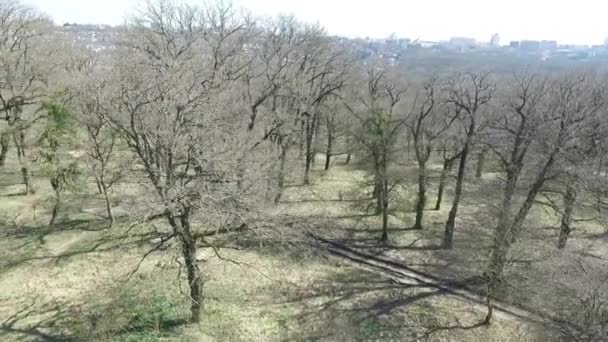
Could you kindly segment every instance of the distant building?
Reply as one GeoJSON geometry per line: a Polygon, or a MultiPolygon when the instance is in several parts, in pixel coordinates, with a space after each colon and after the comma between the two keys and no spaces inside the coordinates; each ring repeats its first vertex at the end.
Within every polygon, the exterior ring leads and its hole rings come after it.
{"type": "Polygon", "coordinates": [[[448,48],[460,51],[464,51],[473,49],[477,46],[475,39],[466,37],[455,37],[451,38],[447,45],[448,48]]]}
{"type": "Polygon", "coordinates": [[[516,49],[519,49],[520,47],[520,42],[518,41],[512,41],[509,43],[509,47],[516,49]]]}
{"type": "Polygon", "coordinates": [[[542,41],[541,42],[541,48],[547,50],[555,50],[558,48],[558,44],[557,41],[553,40],[544,40],[542,41]]]}
{"type": "Polygon", "coordinates": [[[520,48],[522,51],[529,52],[536,52],[540,50],[541,48],[541,41],[525,40],[520,42],[520,48]]]}

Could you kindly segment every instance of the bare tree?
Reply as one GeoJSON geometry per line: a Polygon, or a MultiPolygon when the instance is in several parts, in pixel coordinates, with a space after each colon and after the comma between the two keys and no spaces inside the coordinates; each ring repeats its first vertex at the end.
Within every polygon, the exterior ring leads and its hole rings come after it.
{"type": "Polygon", "coordinates": [[[203,303],[203,280],[197,260],[198,243],[208,245],[198,225],[217,229],[222,222],[242,221],[246,215],[237,214],[246,207],[242,200],[245,193],[237,187],[239,172],[231,155],[241,147],[238,136],[232,133],[241,126],[239,111],[226,105],[233,88],[245,71],[248,62],[242,55],[251,27],[229,6],[219,5],[205,9],[163,1],[148,2],[147,7],[124,32],[112,72],[113,90],[107,120],[136,155],[157,199],[153,208],[159,211],[158,215],[165,218],[170,228],[163,242],[175,237],[179,242],[188,283],[192,322],[199,322],[203,303]],[[204,221],[198,221],[199,215],[204,215],[204,221]]]}
{"type": "Polygon", "coordinates": [[[505,104],[505,109],[490,127],[496,135],[496,145],[490,146],[502,163],[506,176],[499,213],[498,222],[495,231],[490,260],[484,276],[488,279],[488,298],[489,307],[503,276],[509,250],[515,237],[520,233],[524,222],[538,195],[547,181],[560,174],[558,164],[565,151],[578,143],[578,134],[585,129],[605,103],[604,90],[588,76],[575,75],[562,77],[554,80],[547,80],[535,75],[514,78],[511,91],[505,104]],[[514,203],[516,189],[522,182],[526,184],[525,196],[517,207],[514,203]],[[530,180],[521,179],[525,170],[530,180]],[[528,160],[530,154],[534,154],[533,160],[528,160]]]}
{"type": "Polygon", "coordinates": [[[447,139],[450,139],[450,144],[454,145],[453,144],[456,139],[453,135],[448,138],[442,143],[443,147],[442,147],[440,152],[443,160],[442,165],[442,170],[440,176],[437,193],[437,198],[434,210],[441,210],[441,205],[443,201],[443,196],[445,188],[445,183],[453,168],[455,163],[460,157],[460,148],[456,147],[456,148],[453,147],[449,149],[447,146],[447,139]]]}
{"type": "Polygon", "coordinates": [[[24,183],[26,187],[26,193],[33,193],[34,189],[31,183],[27,152],[26,132],[36,118],[28,116],[40,101],[45,94],[48,83],[48,70],[53,63],[44,59],[50,55],[45,39],[49,30],[49,21],[42,15],[16,1],[2,1],[0,5],[0,30],[2,34],[0,38],[0,99],[1,111],[5,114],[3,118],[8,123],[8,131],[1,132],[0,166],[3,166],[9,149],[11,137],[16,148],[24,183]]]}
{"type": "MultiPolygon", "coordinates": [[[[421,93],[417,93],[415,97],[412,110],[405,124],[408,128],[413,141],[416,160],[418,164],[418,195],[416,207],[416,215],[414,229],[422,229],[422,222],[427,199],[426,196],[426,189],[428,180],[427,169],[427,164],[431,155],[436,140],[447,130],[458,117],[458,109],[453,111],[447,106],[442,106],[438,101],[436,91],[436,83],[434,79],[423,84],[421,93]]],[[[445,173],[443,172],[441,186],[445,179],[445,173]]]]}
{"type": "Polygon", "coordinates": [[[366,88],[354,101],[355,107],[345,103],[350,112],[358,119],[361,125],[360,132],[354,135],[358,141],[365,147],[372,162],[374,173],[374,197],[377,203],[375,212],[382,215],[382,230],[381,241],[388,241],[388,219],[389,193],[392,187],[389,188],[388,169],[393,153],[393,148],[401,128],[405,121],[396,117],[395,109],[400,102],[405,91],[405,87],[399,85],[397,81],[388,76],[388,71],[380,66],[371,66],[367,72],[367,78],[365,82],[366,88]]]}
{"type": "Polygon", "coordinates": [[[487,73],[466,73],[454,75],[447,83],[448,90],[448,97],[447,102],[453,105],[462,118],[464,129],[466,136],[460,156],[459,161],[459,167],[457,176],[453,202],[446,224],[443,242],[444,248],[451,249],[453,245],[454,228],[462,193],[463,184],[465,175],[467,158],[473,144],[475,136],[479,127],[480,114],[492,99],[495,91],[495,87],[487,73]]]}

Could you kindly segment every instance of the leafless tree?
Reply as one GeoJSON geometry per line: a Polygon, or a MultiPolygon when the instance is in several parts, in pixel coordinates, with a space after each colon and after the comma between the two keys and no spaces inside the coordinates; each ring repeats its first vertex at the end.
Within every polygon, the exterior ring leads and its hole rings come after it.
{"type": "Polygon", "coordinates": [[[447,83],[447,102],[453,105],[460,115],[466,136],[460,156],[459,161],[459,166],[454,195],[453,203],[446,223],[443,244],[444,248],[451,249],[453,244],[454,228],[462,193],[463,184],[465,175],[467,158],[473,144],[475,136],[479,127],[479,122],[481,113],[493,98],[495,90],[495,86],[487,73],[470,73],[458,74],[454,75],[447,83]]]}
{"type": "Polygon", "coordinates": [[[30,170],[28,164],[26,132],[36,118],[26,115],[32,112],[32,108],[39,108],[41,98],[46,95],[49,74],[48,70],[52,63],[44,58],[50,56],[45,39],[50,31],[49,20],[42,15],[16,1],[2,1],[0,5],[0,100],[1,110],[4,114],[3,119],[8,123],[8,129],[0,133],[1,150],[0,155],[0,168],[4,165],[5,159],[9,149],[11,137],[16,148],[24,183],[26,187],[26,193],[33,193],[34,189],[30,177],[30,170]]]}
{"type": "Polygon", "coordinates": [[[124,31],[113,67],[111,79],[113,89],[106,118],[137,157],[157,199],[156,208],[160,217],[164,217],[171,228],[161,243],[173,238],[178,239],[188,282],[192,322],[199,322],[203,303],[203,281],[197,259],[198,245],[206,241],[198,226],[218,228],[224,222],[231,222],[238,226],[245,216],[238,213],[248,206],[244,203],[244,191],[237,188],[238,173],[232,154],[240,149],[239,136],[232,133],[242,125],[240,111],[226,105],[234,87],[245,72],[248,60],[242,57],[251,27],[232,7],[221,4],[204,9],[160,0],[148,3],[146,8],[124,31]]]}
{"type": "Polygon", "coordinates": [[[398,118],[395,109],[401,101],[406,90],[397,80],[390,77],[385,67],[374,65],[368,68],[364,88],[353,102],[353,106],[345,104],[354,117],[358,119],[361,125],[360,131],[354,135],[360,144],[365,147],[372,162],[374,173],[374,197],[377,203],[376,208],[377,214],[382,214],[382,230],[381,241],[388,241],[388,219],[389,193],[393,187],[389,187],[388,170],[397,136],[404,123],[403,118],[398,118]]]}
{"type": "MultiPolygon", "coordinates": [[[[450,107],[442,104],[438,98],[436,80],[430,80],[422,85],[423,90],[416,94],[413,104],[411,112],[405,122],[413,141],[416,160],[418,164],[418,196],[416,206],[416,215],[414,229],[422,229],[423,225],[423,217],[427,199],[426,197],[428,177],[427,172],[427,164],[431,155],[435,142],[441,135],[449,129],[452,124],[458,117],[459,109],[454,110],[450,107]]],[[[445,173],[442,173],[442,185],[445,178],[445,173]]]]}
{"type": "Polygon", "coordinates": [[[594,117],[605,104],[605,93],[603,88],[589,76],[581,75],[570,75],[552,79],[548,79],[535,75],[516,76],[504,106],[506,108],[490,127],[497,136],[496,145],[491,147],[502,163],[506,176],[490,260],[484,276],[488,279],[488,292],[489,304],[503,278],[503,274],[507,261],[508,253],[515,237],[519,234],[531,208],[546,182],[558,176],[561,172],[557,166],[566,152],[579,143],[578,135],[588,128],[594,117]],[[526,193],[519,205],[514,204],[516,189],[521,183],[525,183],[526,193]],[[523,179],[524,171],[528,177],[523,179]]]}

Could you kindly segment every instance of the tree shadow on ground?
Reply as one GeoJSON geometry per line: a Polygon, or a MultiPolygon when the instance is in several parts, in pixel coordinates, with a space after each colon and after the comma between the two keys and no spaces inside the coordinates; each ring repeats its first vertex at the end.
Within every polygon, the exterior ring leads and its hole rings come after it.
{"type": "Polygon", "coordinates": [[[0,323],[0,338],[4,337],[14,339],[18,336],[34,339],[38,341],[56,342],[63,341],[75,341],[61,331],[57,331],[56,327],[66,321],[70,315],[71,309],[67,303],[62,303],[55,301],[48,302],[41,305],[38,299],[34,299],[29,304],[25,304],[20,308],[0,323]]]}
{"type": "Polygon", "coordinates": [[[149,244],[152,239],[159,235],[155,232],[133,232],[128,229],[124,231],[111,231],[107,230],[107,221],[93,220],[74,220],[59,224],[53,227],[43,226],[35,226],[19,228],[12,232],[5,232],[5,242],[12,247],[11,251],[4,253],[4,257],[0,264],[0,271],[5,272],[32,261],[51,261],[58,263],[79,255],[117,250],[128,246],[137,247],[149,244]],[[86,236],[80,235],[75,237],[80,239],[75,241],[75,246],[67,245],[63,251],[55,253],[44,253],[49,239],[57,234],[77,231],[90,234],[86,236]]]}
{"type": "Polygon", "coordinates": [[[135,288],[129,290],[93,291],[82,304],[72,304],[55,300],[45,302],[43,298],[33,298],[28,302],[24,302],[8,317],[0,322],[0,340],[7,341],[14,341],[20,339],[50,342],[103,341],[114,341],[118,340],[133,341],[156,341],[174,331],[179,327],[189,323],[182,309],[183,303],[177,303],[157,294],[152,297],[136,292],[150,292],[137,287],[146,284],[130,284],[135,288]]]}
{"type": "Polygon", "coordinates": [[[293,318],[294,325],[290,326],[289,340],[353,340],[357,341],[376,340],[407,340],[421,334],[424,328],[418,323],[422,320],[429,324],[436,323],[432,317],[433,309],[426,299],[447,294],[443,290],[415,283],[407,284],[380,277],[376,274],[351,268],[341,268],[337,272],[304,287],[295,286],[284,294],[285,303],[294,303],[300,305],[300,310],[293,318]]]}

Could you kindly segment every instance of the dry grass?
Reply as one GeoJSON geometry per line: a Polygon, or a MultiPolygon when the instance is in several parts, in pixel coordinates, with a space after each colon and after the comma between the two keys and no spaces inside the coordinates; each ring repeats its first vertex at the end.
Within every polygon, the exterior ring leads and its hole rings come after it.
{"type": "MultiPolygon", "coordinates": [[[[41,212],[34,218],[30,207],[45,196],[45,189],[34,196],[5,196],[15,192],[13,174],[10,179],[2,179],[0,209],[17,214],[14,225],[4,230],[0,243],[0,340],[12,341],[61,340],[71,337],[78,339],[104,338],[108,340],[193,341],[417,341],[532,341],[538,339],[534,327],[516,320],[499,320],[491,327],[473,327],[484,315],[471,305],[430,288],[408,287],[337,261],[325,255],[297,245],[280,248],[261,243],[253,237],[242,236],[234,249],[222,249],[222,256],[240,264],[219,260],[211,250],[202,250],[199,257],[205,277],[205,312],[203,322],[198,326],[178,324],[188,315],[184,296],[174,290],[185,287],[184,276],[179,274],[174,247],[148,258],[134,278],[127,282],[125,277],[150,245],[145,227],[127,232],[128,223],[119,224],[110,230],[92,212],[79,210],[83,197],[73,197],[70,209],[62,218],[64,223],[50,231],[44,225],[45,213],[41,212]],[[157,298],[161,298],[167,321],[144,328],[129,326],[127,303],[133,306],[158,305],[157,298]],[[103,317],[118,322],[103,321],[103,317]]],[[[314,169],[312,186],[299,185],[299,175],[294,174],[282,203],[268,215],[286,214],[327,224],[325,233],[445,277],[476,275],[483,264],[491,220],[486,208],[480,205],[474,195],[496,180],[487,175],[480,184],[471,183],[458,225],[456,252],[445,252],[430,248],[438,244],[449,205],[437,212],[427,211],[424,231],[407,231],[413,221],[411,187],[403,187],[394,193],[395,204],[390,221],[390,246],[378,247],[374,241],[380,234],[378,217],[368,216],[369,175],[355,166],[342,166],[339,160],[329,173],[314,169]]],[[[407,178],[412,176],[413,166],[405,168],[407,178]]],[[[86,207],[95,207],[98,200],[89,200],[86,207]]],[[[44,189],[43,181],[38,179],[40,189],[44,189]]],[[[572,245],[582,243],[575,239],[572,245]]]]}

